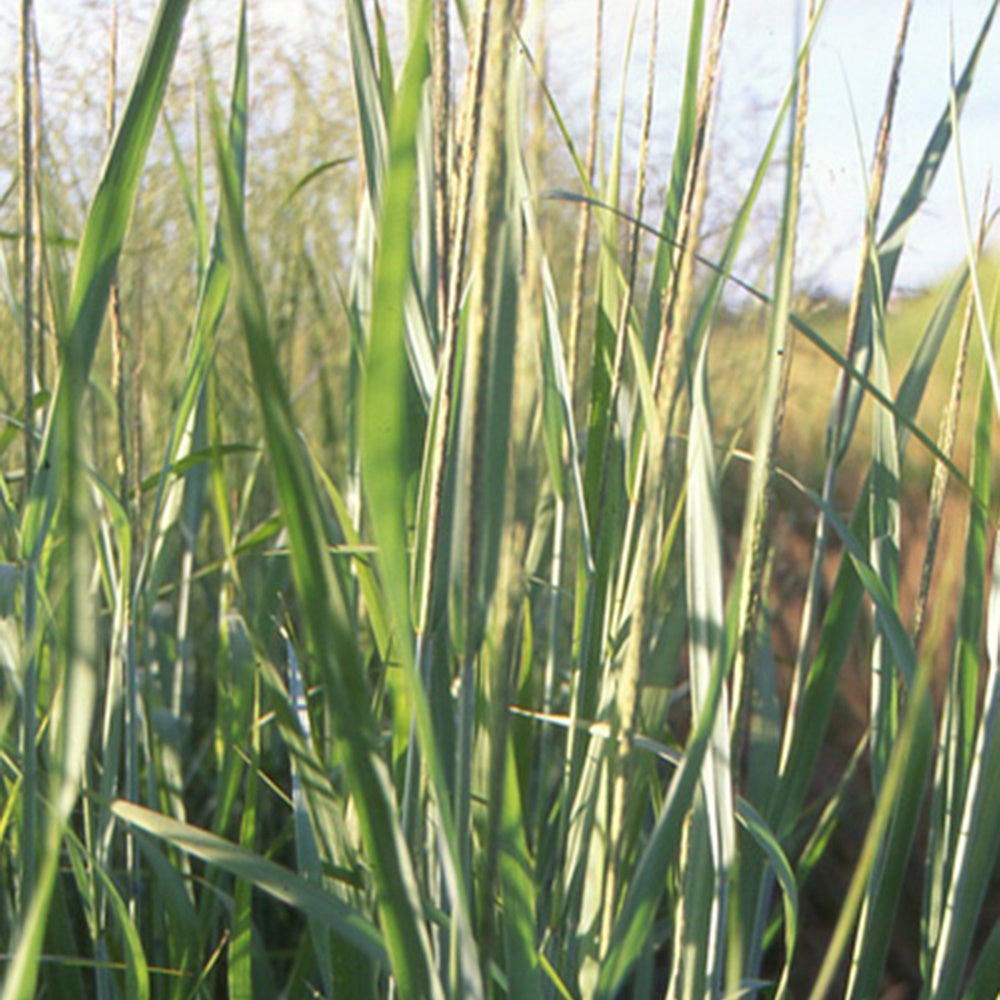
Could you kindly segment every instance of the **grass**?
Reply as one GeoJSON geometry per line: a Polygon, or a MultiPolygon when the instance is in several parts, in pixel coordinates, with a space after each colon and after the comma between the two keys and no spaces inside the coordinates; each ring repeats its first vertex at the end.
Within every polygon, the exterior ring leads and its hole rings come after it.
{"type": "Polygon", "coordinates": [[[882,203],[910,5],[905,3],[870,176],[851,302],[814,309],[795,278],[811,49],[833,11],[814,4],[751,184],[708,254],[713,111],[729,45],[726,5],[692,0],[665,211],[651,221],[646,190],[657,64],[655,18],[650,42],[639,149],[624,148],[625,93],[610,146],[599,143],[601,59],[596,62],[589,137],[576,137],[549,91],[519,3],[413,2],[404,38],[360,0],[344,5],[357,150],[310,150],[301,169],[261,155],[269,180],[255,184],[255,53],[241,7],[225,98],[206,57],[188,132],[169,85],[189,5],[161,0],[83,220],[67,245],[61,176],[38,98],[29,2],[22,3],[20,200],[2,258],[11,346],[4,348],[0,551],[0,819],[2,1000],[36,997],[777,997],[880,997],[903,985],[922,1000],[990,1000],[1000,992],[998,912],[998,550],[994,547],[995,263],[980,257],[990,215],[955,206],[970,249],[966,267],[939,288],[899,301],[892,291],[907,232],[947,160],[960,152],[960,116],[998,7],[990,3],[899,204],[882,203]],[[784,185],[766,288],[749,287],[732,271],[766,177],[784,185]],[[148,277],[140,253],[151,217],[190,232],[148,277]],[[317,191],[356,176],[350,218],[330,218],[317,191]],[[561,143],[576,176],[553,183],[543,141],[561,143]],[[146,281],[192,286],[175,301],[146,302],[146,281]],[[814,920],[825,877],[839,886],[823,927],[814,920]],[[855,709],[850,741],[839,730],[844,697],[855,709]],[[168,159],[151,154],[162,121],[168,159]]]}

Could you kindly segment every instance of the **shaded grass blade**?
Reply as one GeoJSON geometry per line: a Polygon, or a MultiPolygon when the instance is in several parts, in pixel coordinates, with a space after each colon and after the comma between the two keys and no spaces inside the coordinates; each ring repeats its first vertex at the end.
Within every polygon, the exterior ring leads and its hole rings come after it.
{"type": "Polygon", "coordinates": [[[429,944],[411,861],[402,838],[388,774],[376,750],[376,724],[371,715],[365,674],[350,624],[346,601],[326,548],[326,531],[316,487],[295,426],[290,402],[271,343],[262,288],[253,270],[240,207],[236,171],[216,118],[216,143],[222,179],[224,231],[242,323],[275,479],[290,540],[290,562],[311,647],[324,678],[327,702],[334,724],[336,741],[358,810],[362,836],[372,864],[386,946],[401,994],[405,997],[439,996],[440,988],[431,961],[429,944]]]}
{"type": "Polygon", "coordinates": [[[87,217],[77,256],[63,336],[65,363],[60,372],[32,489],[22,523],[22,547],[28,558],[37,558],[55,509],[56,493],[50,485],[53,473],[56,428],[60,421],[59,413],[68,406],[64,381],[72,377],[80,386],[87,384],[118,260],[152,134],[159,112],[180,37],[189,0],[161,0],[144,52],[143,58],[115,136],[87,217]]]}
{"type": "Polygon", "coordinates": [[[385,943],[378,929],[360,913],[310,881],[263,857],[207,831],[163,815],[147,808],[118,800],[112,807],[114,814],[123,821],[243,880],[290,906],[300,909],[309,919],[330,929],[384,967],[388,967],[388,957],[385,943]]]}

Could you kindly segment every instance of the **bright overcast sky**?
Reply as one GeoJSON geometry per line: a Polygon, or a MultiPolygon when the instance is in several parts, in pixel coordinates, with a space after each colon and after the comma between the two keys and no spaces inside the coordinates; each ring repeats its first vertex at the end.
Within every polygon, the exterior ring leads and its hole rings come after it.
{"type": "MultiPolygon", "coordinates": [[[[830,0],[814,46],[800,267],[809,282],[843,294],[853,280],[864,202],[862,161],[855,136],[854,115],[867,165],[886,86],[901,0],[830,0]]],[[[732,204],[752,171],[791,70],[794,25],[801,0],[733,0],[715,142],[717,191],[732,204]]],[[[989,0],[915,0],[892,146],[884,218],[896,202],[948,97],[950,29],[953,23],[956,58],[960,67],[989,6],[989,0]]],[[[548,76],[579,142],[583,145],[592,58],[594,0],[548,0],[546,7],[548,76]]],[[[279,32],[300,55],[302,67],[347,55],[341,4],[314,0],[250,0],[251,29],[262,43],[279,32]]],[[[914,228],[898,281],[904,288],[933,280],[962,261],[964,246],[954,157],[950,155],[922,217],[914,228]]],[[[963,121],[961,140],[970,210],[975,219],[990,168],[1000,157],[1000,24],[988,41],[963,121]]],[[[651,183],[662,188],[668,175],[683,45],[686,37],[688,0],[660,0],[660,37],[651,183]]],[[[35,0],[45,60],[54,61],[103,43],[107,6],[92,0],[35,0]]],[[[609,136],[620,85],[631,2],[605,0],[604,93],[606,132],[609,136]]],[[[629,77],[626,138],[638,133],[652,0],[639,0],[636,39],[629,77]]],[[[195,0],[187,29],[193,39],[205,24],[231,34],[236,0],[195,0]]],[[[154,7],[152,0],[122,0],[124,56],[137,49],[154,7]]],[[[5,3],[0,18],[0,65],[15,73],[16,3],[5,3]]],[[[401,0],[385,0],[390,25],[403,6],[401,0]]],[[[757,232],[757,247],[767,246],[768,234],[757,232]]]]}

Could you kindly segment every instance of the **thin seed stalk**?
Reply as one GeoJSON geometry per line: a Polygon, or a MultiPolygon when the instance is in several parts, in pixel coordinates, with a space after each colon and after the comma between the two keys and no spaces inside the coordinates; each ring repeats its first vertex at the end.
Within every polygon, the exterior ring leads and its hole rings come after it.
{"type": "MultiPolygon", "coordinates": [[[[805,597],[787,718],[779,768],[782,773],[786,770],[795,720],[818,615],[818,603],[823,562],[827,545],[829,528],[825,512],[832,500],[836,477],[845,443],[842,439],[850,380],[846,370],[841,370],[838,376],[832,420],[827,439],[827,460],[821,492],[823,504],[817,518],[812,557],[805,597]]],[[[853,366],[862,315],[862,306],[871,260],[888,161],[889,142],[913,0],[904,0],[889,81],[877,134],[876,146],[870,171],[868,209],[856,280],[848,314],[846,343],[844,353],[847,362],[853,366]]]]}
{"type": "Polygon", "coordinates": [[[32,31],[33,13],[32,0],[22,0],[20,14],[20,61],[18,78],[20,151],[20,211],[22,230],[22,302],[24,429],[24,495],[30,494],[34,462],[34,421],[32,416],[35,384],[34,331],[34,318],[35,306],[33,301],[35,252],[34,244],[35,198],[33,163],[32,31]]]}
{"type": "MultiPolygon", "coordinates": [[[[445,530],[443,501],[448,468],[449,431],[458,375],[457,337],[469,213],[481,124],[481,105],[485,68],[485,39],[488,5],[484,3],[474,53],[469,68],[460,161],[454,199],[448,199],[448,182],[439,175],[449,173],[447,151],[447,118],[450,101],[448,74],[449,58],[447,0],[440,0],[435,4],[432,55],[432,85],[434,89],[435,169],[435,203],[438,261],[438,298],[441,347],[438,362],[438,386],[433,405],[431,450],[422,473],[430,476],[426,516],[418,511],[418,522],[426,526],[414,568],[417,580],[415,618],[416,661],[426,687],[428,680],[428,635],[441,546],[439,540],[445,530]],[[443,152],[446,161],[438,161],[443,152]]],[[[411,737],[405,769],[403,801],[404,828],[409,834],[416,826],[412,813],[417,775],[417,743],[411,737]]]]}
{"type": "MultiPolygon", "coordinates": [[[[20,15],[19,123],[20,135],[20,208],[22,224],[23,281],[24,453],[24,497],[30,496],[34,459],[34,422],[32,416],[34,389],[33,275],[32,268],[34,262],[33,231],[32,115],[31,36],[33,12],[32,0],[22,0],[20,15]]],[[[21,832],[22,836],[20,866],[22,912],[27,913],[34,893],[37,874],[36,842],[38,835],[38,788],[37,723],[38,661],[35,648],[37,597],[35,566],[29,561],[24,570],[24,635],[26,655],[23,696],[22,754],[24,783],[21,832]]]]}
{"type": "MultiPolygon", "coordinates": [[[[570,814],[570,804],[574,795],[573,776],[583,664],[590,658],[582,639],[589,634],[594,597],[592,580],[586,579],[577,583],[578,593],[582,592],[583,611],[575,616],[580,628],[573,638],[574,653],[570,681],[569,704],[570,724],[567,732],[559,816],[560,828],[557,844],[566,845],[570,814]]],[[[591,212],[588,199],[581,203],[574,253],[570,305],[570,316],[567,334],[567,380],[572,403],[575,396],[578,348],[582,324],[586,255],[591,212]]],[[[588,188],[592,190],[595,167],[599,123],[603,34],[603,0],[595,0],[594,59],[590,106],[590,122],[585,164],[588,188]]],[[[556,525],[565,531],[566,519],[565,514],[566,498],[564,494],[556,497],[563,510],[557,510],[556,525]]],[[[564,472],[570,463],[569,442],[565,440],[562,463],[564,472]]],[[[564,538],[553,548],[562,552],[565,546],[564,538]]],[[[557,893],[561,892],[562,880],[557,882],[557,893]]]]}
{"type": "MultiPolygon", "coordinates": [[[[654,542],[651,530],[653,518],[644,520],[637,553],[637,563],[632,570],[639,582],[636,604],[631,621],[628,642],[616,692],[618,740],[611,753],[613,782],[609,830],[611,860],[605,892],[600,941],[600,954],[605,955],[610,941],[623,857],[622,839],[625,813],[627,767],[633,746],[639,686],[641,675],[647,600],[654,542]]],[[[611,394],[612,406],[620,386],[637,270],[641,220],[643,209],[652,117],[658,33],[658,7],[654,3],[650,33],[647,80],[643,111],[637,182],[632,213],[636,221],[632,231],[628,278],[619,317],[611,394]]],[[[606,469],[609,458],[609,439],[606,438],[602,464],[606,469]]],[[[606,473],[601,482],[607,483],[606,473]]],[[[651,510],[658,509],[655,501],[651,510]]]]}
{"type": "MultiPolygon", "coordinates": [[[[575,387],[578,349],[582,323],[587,247],[591,215],[591,206],[588,198],[581,201],[576,239],[574,249],[567,350],[568,380],[571,390],[575,387]]],[[[595,169],[601,97],[603,28],[603,0],[596,0],[594,47],[594,67],[591,87],[589,132],[585,160],[585,167],[588,183],[592,188],[595,169]]]]}
{"type": "MultiPolygon", "coordinates": [[[[448,433],[457,377],[457,335],[468,228],[468,217],[473,188],[477,149],[480,141],[481,107],[485,68],[485,34],[488,23],[488,3],[483,6],[469,78],[472,89],[465,97],[465,119],[461,144],[461,160],[457,180],[457,191],[449,209],[450,215],[437,220],[438,228],[448,232],[449,259],[438,262],[446,271],[448,283],[445,311],[442,316],[441,349],[438,365],[438,390],[434,405],[436,409],[436,435],[432,441],[429,468],[430,484],[427,516],[420,520],[427,525],[423,547],[427,556],[417,568],[419,582],[415,626],[418,641],[429,625],[434,580],[437,572],[438,539],[444,529],[442,506],[447,468],[448,433]]],[[[436,44],[441,45],[441,38],[435,33],[436,44]]]]}
{"type": "MultiPolygon", "coordinates": [[[[635,487],[626,519],[624,550],[628,552],[632,539],[636,537],[641,508],[642,489],[648,475],[651,454],[668,447],[674,410],[681,383],[681,362],[684,345],[684,330],[691,308],[693,267],[697,254],[697,242],[707,194],[710,125],[718,84],[722,45],[729,9],[728,0],[719,0],[715,8],[708,51],[701,78],[696,116],[695,139],[687,169],[681,210],[677,226],[677,239],[671,255],[671,263],[663,296],[659,331],[651,371],[653,389],[658,411],[658,430],[644,428],[643,441],[636,466],[635,487]]],[[[667,465],[656,460],[655,464],[665,472],[667,465]]]]}
{"type": "MultiPolygon", "coordinates": [[[[791,357],[788,319],[793,285],[797,229],[801,197],[801,183],[805,152],[805,135],[808,112],[809,59],[807,55],[800,64],[796,96],[795,115],[792,132],[775,290],[771,313],[765,381],[761,399],[774,405],[759,419],[743,534],[746,556],[740,585],[739,636],[734,667],[733,731],[736,735],[737,717],[743,704],[742,691],[756,636],[767,550],[766,532],[773,493],[774,458],[782,426],[789,381],[791,357]]],[[[815,1],[810,0],[808,17],[811,22],[815,15],[815,1]]]]}
{"type": "Polygon", "coordinates": [[[486,59],[480,159],[481,174],[477,179],[472,219],[473,233],[470,268],[473,277],[464,375],[463,406],[468,406],[459,477],[460,502],[464,508],[464,530],[459,540],[459,584],[456,649],[461,659],[455,805],[456,827],[461,838],[461,854],[466,886],[472,886],[471,837],[471,763],[475,724],[476,662],[482,640],[487,600],[481,581],[486,542],[480,513],[491,500],[485,491],[485,461],[491,373],[490,356],[491,326],[494,320],[495,263],[502,259],[507,196],[506,131],[509,41],[511,36],[511,1],[484,4],[486,59]]]}
{"type": "Polygon", "coordinates": [[[449,233],[448,163],[449,127],[451,100],[451,82],[448,0],[435,0],[431,54],[434,151],[434,163],[435,231],[437,264],[436,301],[439,330],[443,329],[448,311],[449,233]]]}
{"type": "MultiPolygon", "coordinates": [[[[690,310],[693,290],[692,281],[698,238],[707,195],[710,128],[718,86],[722,44],[729,11],[729,0],[718,0],[715,9],[705,64],[703,69],[696,114],[695,138],[686,176],[681,212],[678,222],[677,241],[664,295],[660,332],[652,371],[654,392],[659,396],[665,384],[668,399],[667,416],[671,417],[679,386],[684,330],[690,310]]],[[[669,421],[665,427],[669,435],[669,421]]]]}
{"type": "MultiPolygon", "coordinates": [[[[947,468],[940,460],[935,460],[929,503],[928,538],[915,607],[912,633],[914,648],[918,649],[923,632],[932,575],[935,561],[949,474],[947,468]]],[[[938,438],[939,451],[950,459],[953,454],[975,312],[974,296],[970,293],[964,317],[949,400],[941,419],[938,438]]],[[[982,202],[977,250],[981,253],[986,235],[990,187],[987,183],[982,202]]]]}
{"type": "MultiPolygon", "coordinates": [[[[610,392],[610,407],[614,408],[621,386],[628,339],[628,330],[636,288],[642,217],[644,202],[652,118],[658,32],[658,6],[653,5],[647,68],[647,82],[643,107],[639,155],[637,167],[637,181],[632,214],[634,221],[630,241],[629,264],[626,283],[618,318],[610,392]]],[[[600,525],[603,521],[611,446],[611,435],[605,437],[601,465],[601,490],[594,525],[600,525]]],[[[620,576],[623,581],[628,578],[630,545],[626,544],[622,547],[623,557],[620,563],[620,576]]],[[[615,611],[619,613],[624,602],[624,590],[616,588],[615,611]]]]}
{"type": "Polygon", "coordinates": [[[34,306],[36,334],[35,338],[34,373],[35,384],[42,389],[46,384],[45,263],[45,248],[40,180],[42,176],[41,150],[42,122],[42,87],[40,62],[36,55],[40,50],[37,31],[37,23],[32,16],[31,26],[32,40],[34,85],[32,91],[33,140],[32,147],[32,171],[35,182],[32,188],[34,195],[33,202],[34,232],[40,236],[33,241],[35,249],[34,260],[35,287],[34,306]]]}
{"type": "Polygon", "coordinates": [[[487,0],[483,5],[476,35],[473,56],[470,64],[464,102],[464,116],[460,146],[460,156],[454,201],[451,207],[449,278],[445,338],[453,337],[457,329],[465,274],[465,262],[468,238],[469,218],[481,131],[481,118],[484,93],[486,66],[486,41],[491,3],[487,0]]]}

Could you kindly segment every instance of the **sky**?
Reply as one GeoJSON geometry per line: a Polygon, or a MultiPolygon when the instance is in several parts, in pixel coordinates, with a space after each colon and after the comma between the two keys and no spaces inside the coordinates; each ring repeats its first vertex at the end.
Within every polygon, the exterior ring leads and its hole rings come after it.
{"type": "MultiPolygon", "coordinates": [[[[866,177],[885,95],[901,7],[897,0],[829,0],[817,31],[812,57],[799,271],[809,283],[844,296],[853,284],[864,218],[866,177]]],[[[732,0],[714,141],[719,189],[742,196],[761,154],[791,73],[797,15],[805,5],[795,0],[732,0]]],[[[902,193],[947,102],[951,36],[959,72],[990,4],[984,0],[915,0],[903,66],[882,217],[887,219],[902,193]]],[[[912,232],[899,274],[898,286],[912,288],[938,279],[964,260],[965,246],[953,149],[912,232]]],[[[975,221],[992,166],[1000,162],[1000,24],[988,38],[959,132],[969,210],[975,221]]],[[[681,83],[679,72],[687,31],[686,2],[661,2],[654,119],[653,172],[665,184],[681,83]]],[[[551,0],[549,67],[555,80],[577,80],[575,102],[585,103],[593,44],[593,5],[575,0],[551,0]]],[[[606,130],[610,133],[621,70],[628,29],[628,17],[614,15],[606,20],[604,92],[608,103],[606,130]]],[[[637,96],[630,111],[634,136],[638,135],[649,31],[649,7],[641,4],[629,88],[637,96]]],[[[765,223],[750,248],[764,247],[773,234],[765,223]]],[[[781,188],[770,191],[772,215],[781,188]]]]}
{"type": "MultiPolygon", "coordinates": [[[[865,179],[886,87],[902,0],[829,0],[815,39],[811,68],[810,112],[798,272],[804,285],[846,296],[856,273],[865,201],[865,179]]],[[[719,218],[732,213],[761,153],[791,71],[795,27],[805,0],[732,0],[714,142],[713,202],[719,218]]],[[[986,14],[990,0],[916,0],[902,77],[882,219],[889,217],[947,100],[952,44],[960,68],[986,14]]],[[[594,0],[547,0],[545,6],[546,74],[580,147],[584,147],[593,50],[594,0]]],[[[953,149],[913,230],[896,285],[905,289],[938,280],[962,261],[966,248],[953,149]]],[[[347,57],[342,4],[312,0],[249,0],[251,30],[261,42],[280,39],[306,69],[332,57],[347,57]]],[[[610,143],[623,73],[627,87],[625,137],[629,150],[637,146],[653,0],[637,0],[635,44],[630,63],[624,62],[632,2],[605,0],[603,135],[610,143]]],[[[992,165],[1000,160],[1000,28],[998,24],[987,42],[959,134],[969,212],[975,220],[992,165]]],[[[656,193],[666,185],[681,83],[682,52],[686,41],[689,0],[659,0],[660,20],[650,180],[649,222],[658,216],[656,193]]],[[[35,0],[44,60],[79,59],[104,50],[108,3],[97,0],[35,0]]],[[[236,0],[195,0],[186,33],[194,40],[203,29],[218,38],[231,37],[236,0]]],[[[755,259],[766,257],[781,180],[764,191],[763,204],[741,265],[753,281],[755,259]]],[[[122,59],[132,65],[155,6],[152,0],[118,0],[123,10],[122,59]]],[[[6,67],[3,94],[9,94],[16,65],[16,3],[4,3],[0,12],[0,67],[6,67]]],[[[402,16],[403,0],[383,0],[390,25],[402,16]]],[[[5,100],[0,125],[9,125],[14,102],[5,100]]],[[[98,87],[90,103],[100,106],[104,91],[98,87]]],[[[0,163],[0,188],[10,172],[0,163]]],[[[527,2],[537,19],[538,3],[527,2]]],[[[537,39],[537,20],[528,35],[537,39]]]]}

